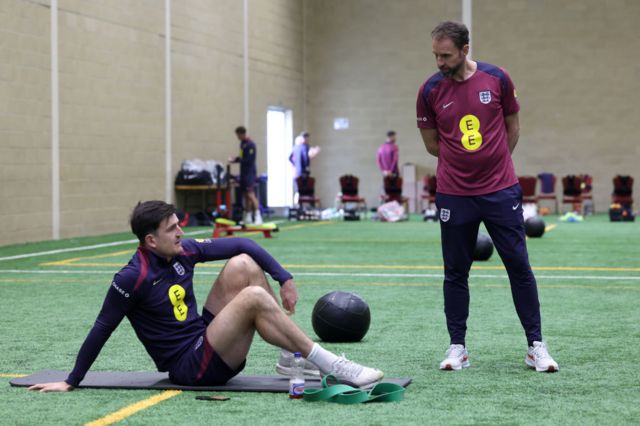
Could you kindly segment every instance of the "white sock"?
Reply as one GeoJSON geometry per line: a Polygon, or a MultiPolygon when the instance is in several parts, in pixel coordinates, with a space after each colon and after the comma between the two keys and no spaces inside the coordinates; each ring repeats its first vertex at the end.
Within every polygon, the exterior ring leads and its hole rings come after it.
{"type": "Polygon", "coordinates": [[[339,358],[331,352],[326,350],[316,343],[314,343],[310,352],[307,359],[314,364],[324,373],[330,372],[332,369],[333,363],[339,358]]]}

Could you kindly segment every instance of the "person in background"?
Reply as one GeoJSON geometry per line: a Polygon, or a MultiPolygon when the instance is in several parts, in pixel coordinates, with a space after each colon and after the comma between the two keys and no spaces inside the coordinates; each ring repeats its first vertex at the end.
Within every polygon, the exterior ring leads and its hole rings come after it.
{"type": "Polygon", "coordinates": [[[399,175],[398,161],[399,157],[399,149],[396,143],[396,132],[392,130],[387,132],[387,139],[379,148],[377,152],[377,163],[383,177],[390,175],[399,175]]]}
{"type": "Polygon", "coordinates": [[[298,191],[297,186],[297,178],[303,176],[310,176],[310,168],[311,160],[316,157],[320,151],[320,147],[316,146],[312,147],[309,145],[310,136],[309,132],[303,131],[300,135],[296,137],[293,149],[289,159],[294,168],[294,176],[293,180],[295,199],[297,200],[298,191]]]}
{"type": "Polygon", "coordinates": [[[247,224],[263,224],[258,201],[255,193],[256,181],[256,145],[254,141],[248,137],[246,127],[240,126],[235,129],[235,133],[240,143],[240,152],[238,157],[229,157],[229,162],[234,163],[240,163],[240,179],[239,184],[240,190],[245,202],[245,218],[244,222],[247,224]]]}

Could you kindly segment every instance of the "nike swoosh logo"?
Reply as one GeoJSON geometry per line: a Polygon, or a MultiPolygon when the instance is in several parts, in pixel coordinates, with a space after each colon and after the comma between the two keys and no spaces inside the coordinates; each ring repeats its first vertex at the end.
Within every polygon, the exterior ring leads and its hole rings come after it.
{"type": "Polygon", "coordinates": [[[445,109],[452,105],[455,102],[453,101],[446,104],[443,104],[443,109],[445,109]]]}
{"type": "Polygon", "coordinates": [[[163,280],[161,279],[163,278],[153,281],[152,285],[154,286],[163,280]]]}
{"type": "Polygon", "coordinates": [[[519,206],[520,204],[519,203],[517,204],[511,208],[513,209],[511,210],[516,210],[519,206]]]}

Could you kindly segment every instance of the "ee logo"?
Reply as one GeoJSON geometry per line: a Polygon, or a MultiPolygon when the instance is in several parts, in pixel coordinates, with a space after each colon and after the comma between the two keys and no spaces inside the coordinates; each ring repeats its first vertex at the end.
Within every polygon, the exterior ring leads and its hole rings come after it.
{"type": "Polygon", "coordinates": [[[475,116],[470,114],[463,116],[459,123],[459,127],[462,133],[461,142],[465,149],[472,151],[477,150],[482,144],[482,135],[480,132],[480,120],[475,116]]]}
{"type": "Polygon", "coordinates": [[[185,296],[186,292],[182,286],[176,284],[171,286],[168,292],[169,297],[172,305],[173,305],[173,311],[175,318],[179,321],[185,321],[187,316],[188,307],[184,301],[185,296]]]}

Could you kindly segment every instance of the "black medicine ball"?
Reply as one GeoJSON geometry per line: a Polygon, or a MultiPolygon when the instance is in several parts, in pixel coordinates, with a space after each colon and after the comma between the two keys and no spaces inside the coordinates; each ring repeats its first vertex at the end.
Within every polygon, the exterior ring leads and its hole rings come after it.
{"type": "Polygon", "coordinates": [[[525,232],[528,237],[537,238],[542,237],[545,231],[545,222],[538,216],[528,218],[525,222],[525,232]]]}
{"type": "Polygon", "coordinates": [[[312,314],[312,325],[315,332],[323,341],[330,342],[356,342],[361,340],[368,331],[370,323],[370,310],[368,305],[361,297],[354,293],[338,291],[334,291],[323,296],[316,302],[312,314]]]}
{"type": "Polygon", "coordinates": [[[487,235],[482,233],[478,233],[475,249],[473,255],[473,260],[484,261],[488,260],[491,256],[493,252],[494,248],[491,238],[487,235]]]}

